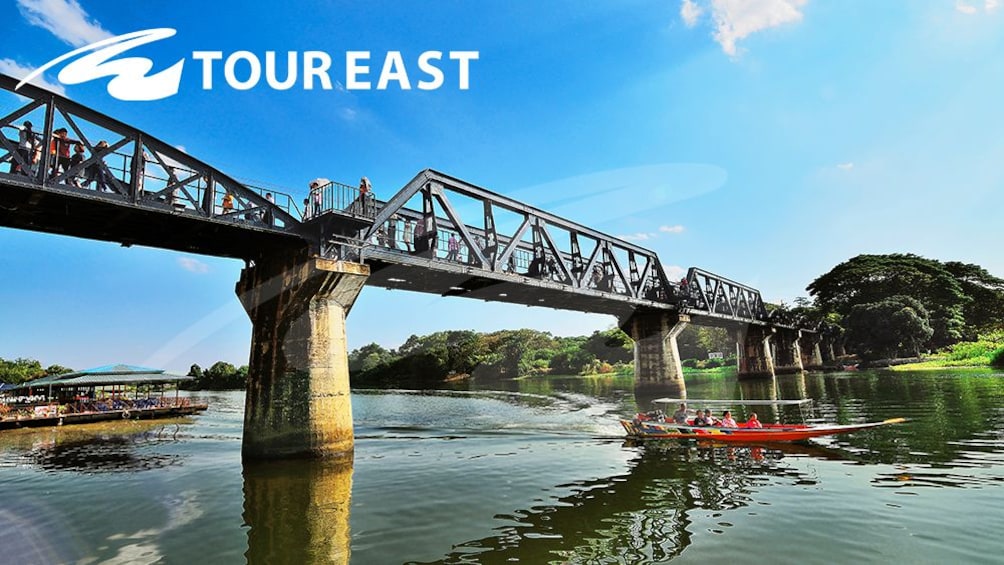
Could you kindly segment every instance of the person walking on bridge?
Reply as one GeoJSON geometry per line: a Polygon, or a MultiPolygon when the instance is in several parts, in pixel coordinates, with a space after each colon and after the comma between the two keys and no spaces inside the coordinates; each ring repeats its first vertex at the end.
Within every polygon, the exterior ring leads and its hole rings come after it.
{"type": "Polygon", "coordinates": [[[448,253],[446,257],[446,261],[457,261],[460,248],[459,242],[454,234],[451,233],[448,242],[448,253]]]}

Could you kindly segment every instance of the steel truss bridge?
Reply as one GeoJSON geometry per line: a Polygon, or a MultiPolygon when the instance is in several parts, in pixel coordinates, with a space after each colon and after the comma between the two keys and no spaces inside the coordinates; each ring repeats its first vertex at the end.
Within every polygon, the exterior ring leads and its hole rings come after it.
{"type": "Polygon", "coordinates": [[[27,84],[15,91],[17,79],[0,74],[0,86],[17,108],[0,118],[0,226],[241,259],[250,262],[267,255],[309,247],[312,253],[328,258],[364,262],[372,268],[367,284],[389,288],[623,316],[635,311],[678,311],[709,325],[751,324],[772,325],[758,290],[698,268],[690,268],[683,281],[671,281],[654,252],[434,170],[424,170],[384,202],[354,187],[332,181],[311,191],[303,201],[281,191],[242,182],[162,140],[52,92],[27,84]]]}

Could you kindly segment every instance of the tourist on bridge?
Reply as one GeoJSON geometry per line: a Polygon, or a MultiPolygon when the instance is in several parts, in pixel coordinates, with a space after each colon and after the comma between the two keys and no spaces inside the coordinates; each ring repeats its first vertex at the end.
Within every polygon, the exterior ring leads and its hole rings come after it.
{"type": "Polygon", "coordinates": [[[53,131],[53,138],[50,144],[50,154],[52,161],[52,167],[50,176],[54,177],[60,172],[65,172],[70,167],[70,147],[74,142],[68,138],[68,130],[65,128],[59,128],[53,131]]]}
{"type": "Polygon", "coordinates": [[[19,131],[19,140],[17,152],[21,159],[29,168],[27,169],[23,168],[16,159],[11,159],[10,173],[21,173],[30,176],[33,174],[31,167],[37,160],[36,154],[39,144],[35,134],[32,129],[33,125],[30,121],[25,121],[19,131]]]}
{"type": "Polygon", "coordinates": [[[307,221],[311,218],[310,199],[305,197],[303,200],[303,206],[302,217],[303,221],[307,221]]]}
{"type": "Polygon", "coordinates": [[[309,197],[312,203],[312,208],[310,217],[315,217],[321,214],[322,208],[324,188],[329,185],[331,185],[331,181],[326,178],[318,178],[311,181],[308,186],[309,186],[310,193],[309,197]]]}
{"type": "Polygon", "coordinates": [[[274,199],[272,193],[266,193],[265,197],[268,204],[264,209],[263,221],[266,225],[270,227],[274,225],[274,213],[272,208],[275,204],[274,199]]]}
{"type": "Polygon", "coordinates": [[[95,191],[109,192],[110,179],[103,162],[103,155],[109,147],[107,141],[102,140],[94,147],[95,151],[94,156],[98,158],[85,168],[85,177],[84,186],[89,188],[92,182],[95,182],[95,191]]]}
{"type": "Polygon", "coordinates": [[[388,244],[391,249],[397,249],[397,224],[399,220],[399,216],[397,214],[393,214],[386,225],[387,231],[387,238],[388,244]]]}
{"type": "Polygon", "coordinates": [[[455,235],[451,233],[447,243],[448,243],[448,253],[446,257],[446,261],[457,261],[460,248],[460,244],[455,235]]]}
{"type": "Polygon", "coordinates": [[[375,209],[374,196],[371,184],[368,178],[364,176],[361,178],[359,188],[360,198],[362,205],[363,214],[369,216],[375,216],[376,211],[375,209]]]}
{"type": "Polygon", "coordinates": [[[404,223],[403,234],[404,245],[409,253],[414,251],[413,241],[415,236],[415,226],[413,222],[410,218],[406,218],[404,223]]]}
{"type": "MultiPolygon", "coordinates": [[[[85,161],[85,151],[83,145],[78,142],[74,147],[74,154],[71,156],[69,168],[71,169],[76,167],[85,161]]],[[[80,183],[77,176],[75,175],[69,179],[71,185],[78,188],[83,188],[80,183]]]]}

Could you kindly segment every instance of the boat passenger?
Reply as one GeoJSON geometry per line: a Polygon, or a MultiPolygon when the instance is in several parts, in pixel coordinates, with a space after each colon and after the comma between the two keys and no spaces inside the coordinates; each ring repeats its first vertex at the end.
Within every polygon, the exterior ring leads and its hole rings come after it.
{"type": "Polygon", "coordinates": [[[673,421],[678,424],[687,425],[687,407],[685,403],[681,403],[679,408],[673,415],[673,421]]]}
{"type": "Polygon", "coordinates": [[[711,426],[716,426],[722,423],[714,417],[710,409],[705,408],[704,413],[704,419],[707,423],[704,425],[711,426]]]}
{"type": "Polygon", "coordinates": [[[754,412],[750,414],[750,415],[744,427],[751,428],[761,428],[763,427],[761,423],[758,419],[758,415],[754,412]]]}
{"type": "Polygon", "coordinates": [[[728,428],[737,428],[738,426],[735,420],[732,418],[731,411],[727,410],[723,412],[723,417],[721,421],[721,426],[728,428]]]}
{"type": "Polygon", "coordinates": [[[711,425],[709,421],[706,418],[705,414],[700,410],[697,410],[697,411],[692,423],[693,426],[707,426],[711,425]]]}

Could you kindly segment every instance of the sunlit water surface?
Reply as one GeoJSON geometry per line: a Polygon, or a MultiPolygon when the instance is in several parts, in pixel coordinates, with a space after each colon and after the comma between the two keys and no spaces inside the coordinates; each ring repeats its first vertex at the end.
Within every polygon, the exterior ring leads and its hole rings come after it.
{"type": "MultiPolygon", "coordinates": [[[[242,466],[240,451],[244,396],[236,392],[197,395],[212,406],[204,415],[176,421],[112,423],[0,433],[0,563],[289,563],[345,561],[356,563],[653,563],[664,562],[745,563],[752,559],[786,563],[1001,563],[1004,557],[1004,374],[977,372],[860,373],[778,377],[776,382],[695,381],[688,384],[691,398],[814,398],[813,420],[851,423],[906,416],[908,423],[800,445],[751,447],[699,446],[670,442],[640,446],[624,442],[617,419],[638,409],[630,378],[533,379],[490,385],[494,390],[432,391],[354,391],[356,447],[353,467],[307,462],[242,466]]],[[[799,418],[797,407],[759,408],[761,420],[799,418]]]]}

